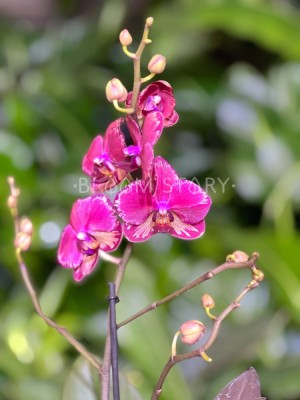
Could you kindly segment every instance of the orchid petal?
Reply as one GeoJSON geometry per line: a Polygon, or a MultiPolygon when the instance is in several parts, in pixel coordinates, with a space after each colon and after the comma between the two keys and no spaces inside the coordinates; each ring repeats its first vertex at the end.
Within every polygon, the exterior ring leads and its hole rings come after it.
{"type": "Polygon", "coordinates": [[[145,222],[140,225],[133,225],[125,223],[124,226],[124,236],[131,242],[142,242],[147,240],[153,235],[156,233],[153,229],[154,224],[150,215],[146,220],[145,222]]]}
{"type": "Polygon", "coordinates": [[[130,133],[131,137],[133,141],[136,145],[140,145],[141,143],[141,134],[139,126],[135,120],[130,116],[127,116],[126,120],[128,129],[130,133]]]}
{"type": "Polygon", "coordinates": [[[164,123],[164,127],[169,127],[177,123],[179,119],[179,115],[178,114],[174,109],[171,114],[167,117],[165,117],[164,123]]]}
{"type": "Polygon", "coordinates": [[[124,235],[129,241],[134,242],[142,242],[148,240],[152,236],[157,233],[166,234],[185,240],[192,240],[198,238],[202,236],[205,230],[205,222],[201,221],[198,223],[193,225],[182,222],[179,218],[175,216],[174,221],[169,225],[157,225],[153,223],[151,215],[143,224],[139,225],[124,224],[124,235]]]}
{"type": "Polygon", "coordinates": [[[84,277],[92,272],[96,265],[98,260],[98,253],[96,253],[90,256],[88,256],[84,255],[82,263],[78,268],[75,268],[73,274],[74,280],[79,281],[81,281],[84,277]]]}
{"type": "Polygon", "coordinates": [[[195,224],[188,224],[184,223],[181,219],[175,216],[174,220],[171,225],[172,225],[172,228],[167,232],[171,235],[178,238],[186,240],[191,240],[196,239],[200,237],[204,234],[205,230],[205,221],[203,220],[195,224]]]}
{"type": "Polygon", "coordinates": [[[120,192],[119,192],[117,196],[114,204],[118,211],[120,217],[126,222],[130,224],[138,225],[144,222],[152,211],[153,209],[153,203],[152,198],[149,187],[150,181],[138,181],[130,184],[120,192]]]}
{"type": "Polygon", "coordinates": [[[77,232],[83,229],[90,232],[95,231],[109,231],[115,227],[116,221],[116,217],[110,201],[107,196],[103,195],[99,195],[95,196],[91,196],[84,199],[78,199],[74,204],[71,212],[71,216],[70,220],[72,226],[77,232]]]}
{"type": "Polygon", "coordinates": [[[164,121],[164,117],[162,113],[157,111],[155,111],[147,114],[144,121],[142,131],[142,142],[145,143],[149,143],[153,145],[157,142],[162,132],[163,128],[164,121]]]}
{"type": "Polygon", "coordinates": [[[109,232],[92,232],[93,236],[96,238],[99,243],[100,250],[102,250],[106,252],[110,252],[116,250],[120,243],[122,238],[122,226],[118,220],[116,220],[116,224],[113,230],[109,232]]]}
{"type": "Polygon", "coordinates": [[[124,160],[125,156],[123,151],[126,146],[124,136],[121,130],[121,124],[125,119],[119,118],[110,124],[107,129],[104,138],[104,150],[108,155],[111,160],[116,162],[124,160]]]}
{"type": "Polygon", "coordinates": [[[94,159],[102,155],[103,153],[103,137],[99,135],[95,137],[95,138],[92,142],[86,154],[83,159],[82,166],[83,171],[88,175],[92,175],[93,174],[94,166],[94,159]]]}
{"type": "Polygon", "coordinates": [[[93,191],[93,192],[98,193],[106,191],[112,188],[117,185],[124,180],[127,174],[128,173],[124,170],[119,168],[117,168],[112,176],[103,176],[101,177],[93,176],[91,180],[91,187],[93,191]]]}
{"type": "Polygon", "coordinates": [[[211,204],[211,199],[207,194],[201,187],[190,181],[185,180],[181,180],[173,184],[168,204],[168,206],[179,216],[182,221],[192,224],[194,224],[204,219],[208,212],[210,208],[211,204]]]}
{"type": "Polygon", "coordinates": [[[149,143],[145,143],[142,149],[141,154],[141,163],[142,169],[143,179],[146,180],[150,177],[152,171],[154,155],[154,151],[152,145],[149,143]]]}
{"type": "Polygon", "coordinates": [[[156,157],[154,160],[153,172],[154,178],[154,186],[155,184],[154,192],[154,196],[158,202],[168,202],[169,198],[172,188],[173,184],[178,181],[178,177],[175,171],[168,162],[161,157],[156,157]]]}
{"type": "Polygon", "coordinates": [[[82,259],[82,255],[79,250],[77,246],[76,233],[71,225],[67,225],[63,231],[61,237],[59,246],[57,258],[60,265],[66,268],[76,268],[81,265],[82,259]]]}

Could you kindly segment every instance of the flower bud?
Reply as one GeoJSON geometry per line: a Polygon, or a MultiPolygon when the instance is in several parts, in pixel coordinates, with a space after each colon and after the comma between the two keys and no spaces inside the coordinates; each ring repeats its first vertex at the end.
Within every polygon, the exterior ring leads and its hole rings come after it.
{"type": "Polygon", "coordinates": [[[146,20],[146,25],[149,27],[151,27],[154,21],[154,18],[152,17],[148,17],[146,20]]]}
{"type": "Polygon", "coordinates": [[[121,102],[126,100],[127,96],[127,91],[119,79],[115,78],[114,78],[108,82],[106,86],[106,96],[109,102],[113,102],[114,100],[121,101],[121,102]]]}
{"type": "Polygon", "coordinates": [[[240,262],[244,262],[248,261],[249,257],[250,256],[246,253],[242,251],[236,250],[238,251],[235,251],[231,254],[226,257],[226,260],[229,261],[240,262]]]}
{"type": "Polygon", "coordinates": [[[132,37],[127,29],[125,29],[120,32],[119,39],[122,46],[127,46],[131,44],[132,42],[132,37]]]}
{"type": "Polygon", "coordinates": [[[181,339],[183,343],[191,345],[196,343],[204,334],[206,330],[205,326],[199,321],[195,320],[189,320],[182,324],[180,328],[180,332],[182,336],[181,339]]]}
{"type": "Polygon", "coordinates": [[[33,231],[33,225],[31,221],[27,218],[22,218],[21,222],[20,223],[20,231],[29,235],[32,235],[33,231]]]}
{"type": "Polygon", "coordinates": [[[148,64],[148,70],[151,72],[149,73],[159,74],[163,72],[166,66],[166,58],[163,56],[159,54],[157,54],[153,56],[148,64]]]}
{"type": "Polygon", "coordinates": [[[8,198],[7,202],[7,206],[11,209],[12,209],[16,208],[17,204],[17,198],[15,196],[11,195],[8,198]]]}
{"type": "Polygon", "coordinates": [[[215,307],[215,303],[214,299],[208,294],[206,293],[202,296],[201,300],[203,308],[208,308],[210,309],[215,307]]]}
{"type": "Polygon", "coordinates": [[[32,235],[30,235],[21,231],[17,234],[17,235],[15,239],[14,244],[16,248],[21,250],[22,251],[26,251],[30,247],[32,235]]]}

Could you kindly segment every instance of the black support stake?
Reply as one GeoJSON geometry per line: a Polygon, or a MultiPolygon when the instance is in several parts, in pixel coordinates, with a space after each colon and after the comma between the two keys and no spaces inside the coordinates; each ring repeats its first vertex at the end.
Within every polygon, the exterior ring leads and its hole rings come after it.
{"type": "Polygon", "coordinates": [[[118,356],[118,341],[117,336],[116,313],[116,303],[119,302],[119,299],[115,292],[115,283],[110,282],[109,284],[109,298],[108,296],[109,304],[110,327],[111,349],[111,358],[112,372],[113,394],[113,400],[120,400],[119,385],[119,379],[118,356]]]}

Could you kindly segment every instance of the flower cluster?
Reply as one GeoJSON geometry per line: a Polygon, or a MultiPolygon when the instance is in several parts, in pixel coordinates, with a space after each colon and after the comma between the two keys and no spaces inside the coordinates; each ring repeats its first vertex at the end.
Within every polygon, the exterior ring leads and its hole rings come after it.
{"type": "MultiPolygon", "coordinates": [[[[123,234],[130,242],[143,242],[158,233],[163,233],[187,240],[199,238],[205,231],[204,219],[211,206],[211,199],[197,184],[180,178],[170,164],[161,157],[155,157],[154,148],[164,129],[173,126],[179,118],[175,108],[176,103],[171,85],[167,81],[159,80],[150,84],[141,91],[128,92],[119,79],[115,78],[107,83],[106,92],[107,99],[119,110],[123,112],[126,116],[116,120],[109,125],[104,135],[99,135],[95,137],[83,159],[82,169],[90,178],[92,195],[85,199],[77,200],[72,209],[69,225],[63,231],[58,251],[58,261],[64,267],[74,269],[74,280],[81,280],[93,270],[99,257],[99,251],[112,252],[119,246],[123,234]],[[103,192],[125,182],[125,178],[132,181],[131,172],[140,171],[138,179],[130,183],[118,192],[113,204],[103,192]],[[124,102],[124,108],[120,107],[118,102],[124,102]]],[[[139,79],[139,85],[165,69],[166,60],[162,55],[155,55],[149,63],[148,68],[151,73],[148,77],[139,79]]],[[[127,51],[127,44],[131,43],[128,31],[121,31],[120,39],[124,52],[133,59],[136,55],[127,51]]]]}

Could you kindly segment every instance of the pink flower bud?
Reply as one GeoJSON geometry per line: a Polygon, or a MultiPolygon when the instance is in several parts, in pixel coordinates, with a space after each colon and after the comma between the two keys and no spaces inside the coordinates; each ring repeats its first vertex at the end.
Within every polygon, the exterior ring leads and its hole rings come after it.
{"type": "Polygon", "coordinates": [[[210,309],[215,307],[215,303],[214,299],[208,294],[206,293],[202,296],[201,300],[203,308],[208,308],[210,309]]]}
{"type": "Polygon", "coordinates": [[[14,243],[15,247],[23,251],[27,251],[31,244],[31,240],[32,236],[28,234],[23,232],[19,232],[16,237],[14,243]]]}
{"type": "Polygon", "coordinates": [[[127,46],[131,44],[132,42],[132,37],[127,29],[125,29],[121,31],[119,37],[120,42],[122,45],[123,46],[127,46]]]}
{"type": "Polygon", "coordinates": [[[235,251],[231,254],[226,257],[227,261],[232,262],[244,262],[248,261],[249,257],[249,255],[242,251],[236,250],[238,251],[235,251]]]}
{"type": "Polygon", "coordinates": [[[166,66],[166,58],[163,56],[159,54],[157,54],[153,56],[148,64],[148,70],[152,73],[159,74],[163,72],[166,66]]]}
{"type": "Polygon", "coordinates": [[[121,102],[126,100],[127,96],[127,91],[119,79],[115,78],[114,78],[108,82],[106,86],[106,96],[109,102],[111,102],[114,100],[121,101],[121,102]]]}
{"type": "Polygon", "coordinates": [[[249,257],[250,256],[246,253],[242,251],[241,251],[238,250],[233,253],[235,261],[238,262],[244,262],[248,261],[249,257]]]}
{"type": "Polygon", "coordinates": [[[20,231],[28,235],[32,235],[33,231],[33,225],[31,221],[27,218],[22,218],[21,222],[20,223],[20,231]]]}
{"type": "Polygon", "coordinates": [[[12,209],[16,208],[17,202],[17,200],[15,196],[11,195],[8,198],[7,202],[7,206],[12,209]]]}
{"type": "Polygon", "coordinates": [[[191,345],[196,343],[204,334],[206,330],[205,326],[199,321],[195,320],[189,320],[182,324],[180,328],[180,332],[182,336],[181,339],[183,343],[191,345]]]}

